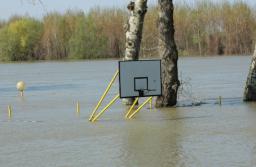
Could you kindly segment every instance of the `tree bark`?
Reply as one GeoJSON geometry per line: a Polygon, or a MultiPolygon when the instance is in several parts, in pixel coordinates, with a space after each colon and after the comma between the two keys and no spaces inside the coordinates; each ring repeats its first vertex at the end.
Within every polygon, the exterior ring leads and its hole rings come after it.
{"type": "Polygon", "coordinates": [[[174,9],[172,0],[158,0],[159,10],[159,21],[158,25],[159,33],[159,55],[161,56],[162,62],[162,96],[156,98],[156,107],[168,107],[176,105],[177,101],[177,94],[180,83],[178,79],[178,69],[177,65],[178,59],[178,53],[174,38],[175,29],[174,28],[173,11],[174,9]]]}
{"type": "Polygon", "coordinates": [[[244,93],[244,101],[256,101],[256,47],[255,45],[255,50],[253,55],[250,67],[249,72],[247,79],[247,80],[244,93]]]}
{"type": "MultiPolygon", "coordinates": [[[[142,36],[143,26],[144,22],[144,18],[147,11],[147,0],[135,0],[135,2],[130,2],[130,3],[127,8],[130,12],[130,16],[126,25],[125,24],[126,39],[126,43],[125,48],[126,46],[125,52],[125,56],[124,60],[130,61],[131,60],[138,60],[139,56],[141,42],[142,36]]],[[[127,105],[131,105],[133,103],[134,99],[133,98],[123,99],[123,103],[127,105]]]]}

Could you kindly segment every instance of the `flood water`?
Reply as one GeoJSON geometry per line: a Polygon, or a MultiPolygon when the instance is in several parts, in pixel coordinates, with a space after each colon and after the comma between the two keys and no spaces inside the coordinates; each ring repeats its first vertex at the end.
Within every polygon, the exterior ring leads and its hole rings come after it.
{"type": "MultiPolygon", "coordinates": [[[[100,61],[27,63],[17,64],[0,64],[0,166],[7,167],[107,167],[252,167],[256,166],[256,103],[242,103],[243,90],[251,57],[247,56],[238,56],[234,57],[203,57],[179,58],[179,72],[184,85],[184,90],[180,96],[178,108],[156,109],[149,110],[146,106],[133,120],[125,120],[124,116],[127,109],[119,101],[106,112],[97,123],[93,124],[87,121],[93,109],[118,66],[116,60],[100,61]],[[24,80],[28,86],[23,98],[19,97],[15,87],[18,80],[24,80]],[[13,117],[9,120],[7,110],[9,104],[13,109],[13,117]],[[81,115],[76,114],[76,101],[81,103],[81,115]],[[222,99],[222,105],[217,104],[220,95],[222,99]],[[199,102],[198,106],[190,105],[199,102]]],[[[112,89],[104,104],[118,93],[118,82],[112,89]]]]}

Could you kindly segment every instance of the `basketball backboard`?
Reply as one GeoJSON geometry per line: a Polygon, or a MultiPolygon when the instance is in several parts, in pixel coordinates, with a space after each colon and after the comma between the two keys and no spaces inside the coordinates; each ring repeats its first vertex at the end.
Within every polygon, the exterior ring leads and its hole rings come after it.
{"type": "Polygon", "coordinates": [[[119,61],[119,86],[120,98],[139,97],[157,96],[161,96],[162,95],[161,72],[161,60],[141,60],[137,61],[119,61]]]}

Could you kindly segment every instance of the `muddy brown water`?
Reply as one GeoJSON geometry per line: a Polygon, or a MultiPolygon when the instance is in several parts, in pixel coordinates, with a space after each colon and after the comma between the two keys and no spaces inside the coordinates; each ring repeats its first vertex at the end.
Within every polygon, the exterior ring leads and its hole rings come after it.
{"type": "MultiPolygon", "coordinates": [[[[243,90],[251,56],[236,56],[234,57],[203,57],[181,58],[179,62],[181,77],[184,83],[184,90],[179,99],[179,107],[166,109],[144,109],[132,120],[125,120],[124,115],[127,110],[119,101],[105,113],[97,123],[93,124],[88,122],[88,118],[97,101],[117,68],[117,60],[99,61],[26,63],[18,64],[0,64],[0,166],[7,167],[48,167],[52,166],[58,167],[141,167],[256,167],[256,103],[242,103],[243,90]],[[23,98],[19,98],[15,86],[18,80],[24,80],[28,86],[23,98]],[[8,103],[13,106],[13,118],[8,120],[7,108],[8,103]],[[75,111],[77,101],[81,102],[81,112],[78,116],[75,111]],[[218,96],[222,96],[222,105],[218,104],[218,96]]],[[[116,83],[108,96],[107,101],[118,92],[118,84],[116,83]]]]}

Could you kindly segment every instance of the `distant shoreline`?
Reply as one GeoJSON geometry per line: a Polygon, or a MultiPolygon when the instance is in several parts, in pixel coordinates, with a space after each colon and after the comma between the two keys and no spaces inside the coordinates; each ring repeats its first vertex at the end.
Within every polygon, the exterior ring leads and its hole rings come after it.
{"type": "MultiPolygon", "coordinates": [[[[68,10],[63,13],[54,12],[48,13],[41,20],[27,16],[14,16],[8,20],[4,21],[0,21],[0,61],[23,61],[46,60],[61,60],[100,59],[119,58],[123,56],[126,46],[126,39],[125,34],[127,30],[125,25],[129,16],[129,12],[125,9],[105,8],[96,8],[86,12],[79,10],[68,10]]],[[[177,48],[180,56],[201,55],[201,56],[220,55],[240,55],[253,53],[256,41],[255,35],[256,31],[255,27],[256,23],[256,11],[246,3],[241,1],[237,1],[233,3],[225,1],[219,2],[212,1],[198,1],[191,7],[183,3],[174,6],[174,15],[175,39],[177,48]]],[[[140,57],[152,57],[159,55],[158,50],[158,38],[159,32],[157,27],[158,17],[158,10],[156,6],[149,6],[144,22],[142,39],[140,49],[140,57]]]]}
{"type": "MultiPolygon", "coordinates": [[[[45,60],[21,61],[0,61],[0,64],[18,64],[29,63],[27,64],[34,63],[54,63],[71,62],[80,62],[101,61],[114,61],[112,60],[120,61],[124,59],[122,58],[100,58],[96,59],[71,59],[53,60],[45,60]]],[[[243,55],[207,55],[201,56],[197,55],[183,56],[179,56],[179,58],[203,58],[220,57],[249,57],[252,55],[248,55],[247,54],[243,55]]],[[[158,57],[144,57],[139,59],[142,59],[140,60],[147,59],[162,59],[158,57]]]]}

